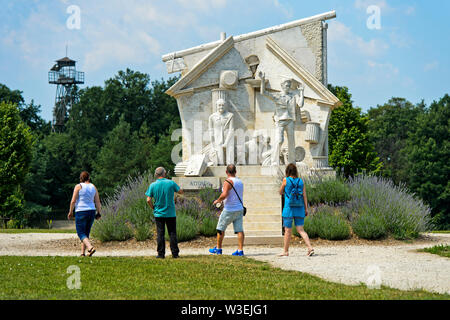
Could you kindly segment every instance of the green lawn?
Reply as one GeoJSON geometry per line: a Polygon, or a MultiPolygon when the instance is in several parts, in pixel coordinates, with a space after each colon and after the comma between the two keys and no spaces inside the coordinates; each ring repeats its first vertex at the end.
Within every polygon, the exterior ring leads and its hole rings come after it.
{"type": "Polygon", "coordinates": [[[0,233],[76,233],[76,230],[74,229],[0,229],[0,233]]]}
{"type": "Polygon", "coordinates": [[[430,231],[433,233],[442,233],[446,234],[450,233],[450,231],[448,230],[444,230],[440,231],[430,231]]]}
{"type": "Polygon", "coordinates": [[[426,252],[439,255],[445,257],[450,258],[450,245],[439,245],[432,247],[419,250],[419,251],[424,252],[426,252]]]}
{"type": "Polygon", "coordinates": [[[423,291],[404,291],[382,287],[381,289],[369,289],[363,285],[349,286],[328,282],[307,274],[293,271],[286,271],[271,267],[266,263],[255,261],[248,258],[225,256],[189,256],[176,259],[168,258],[161,260],[151,257],[129,258],[95,257],[91,258],[67,257],[22,257],[2,256],[0,260],[0,299],[176,299],[233,299],[268,300],[281,299],[285,300],[298,299],[435,299],[450,299],[449,295],[434,294],[423,291]],[[81,277],[81,289],[68,289],[66,283],[71,274],[67,273],[67,268],[72,265],[79,266],[81,277]]]}

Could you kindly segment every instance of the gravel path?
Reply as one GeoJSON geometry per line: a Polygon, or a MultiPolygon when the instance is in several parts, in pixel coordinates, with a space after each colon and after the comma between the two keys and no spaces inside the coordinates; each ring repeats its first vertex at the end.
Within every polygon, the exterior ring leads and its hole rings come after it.
{"type": "MultiPolygon", "coordinates": [[[[440,244],[450,244],[450,234],[427,234],[433,241],[412,244],[390,245],[383,246],[377,245],[320,246],[315,248],[316,254],[312,257],[306,257],[306,248],[302,246],[291,247],[290,257],[280,257],[276,255],[282,251],[281,247],[247,246],[245,252],[247,257],[267,262],[274,266],[287,270],[294,270],[309,273],[330,281],[353,285],[361,283],[375,286],[379,284],[390,287],[404,290],[415,289],[423,289],[427,291],[450,294],[450,259],[432,254],[419,252],[415,250],[440,244]]],[[[49,234],[37,233],[15,234],[0,234],[0,255],[37,256],[72,256],[78,254],[78,247],[60,248],[53,249],[46,244],[56,240],[77,240],[76,234],[49,234]]],[[[104,248],[96,252],[95,256],[155,256],[156,252],[154,247],[148,248],[127,249],[104,248]]],[[[207,248],[195,248],[181,247],[180,255],[200,255],[207,254],[207,248]]],[[[232,247],[226,247],[223,254],[230,254],[236,248],[232,247]]]]}

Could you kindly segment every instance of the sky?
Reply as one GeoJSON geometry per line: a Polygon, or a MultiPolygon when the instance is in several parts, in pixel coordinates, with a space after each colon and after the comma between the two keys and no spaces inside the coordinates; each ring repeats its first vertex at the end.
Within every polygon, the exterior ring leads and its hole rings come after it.
{"type": "Polygon", "coordinates": [[[330,84],[349,87],[355,105],[366,111],[371,107],[384,104],[392,97],[403,97],[416,104],[423,100],[428,104],[449,92],[450,58],[449,24],[450,0],[315,0],[65,0],[0,0],[0,82],[12,89],[22,91],[27,104],[33,99],[35,103],[41,105],[41,117],[51,121],[56,89],[55,85],[48,84],[48,72],[56,60],[65,56],[67,44],[69,57],[77,61],[77,70],[85,72],[85,84],[81,87],[92,86],[103,86],[105,81],[126,68],[149,74],[152,79],[166,79],[170,77],[161,59],[162,55],[218,40],[221,32],[226,32],[227,36],[243,34],[322,13],[335,10],[338,17],[328,21],[328,79],[330,84]]]}

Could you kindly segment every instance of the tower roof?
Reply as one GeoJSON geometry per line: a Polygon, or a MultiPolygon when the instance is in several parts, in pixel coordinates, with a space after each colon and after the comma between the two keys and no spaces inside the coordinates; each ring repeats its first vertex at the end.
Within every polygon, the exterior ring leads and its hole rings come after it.
{"type": "Polygon", "coordinates": [[[66,56],[67,57],[62,58],[58,60],[55,61],[58,62],[67,62],[65,63],[70,62],[76,62],[76,61],[71,59],[66,56]]]}

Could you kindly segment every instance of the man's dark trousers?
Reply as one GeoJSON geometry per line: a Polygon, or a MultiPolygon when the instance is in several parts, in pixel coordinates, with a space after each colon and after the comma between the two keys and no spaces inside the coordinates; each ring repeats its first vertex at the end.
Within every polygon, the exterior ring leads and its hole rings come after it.
{"type": "Polygon", "coordinates": [[[168,232],[170,239],[170,246],[173,257],[178,257],[179,253],[178,243],[177,239],[176,230],[176,217],[170,218],[161,218],[155,217],[155,219],[157,230],[157,248],[158,256],[163,257],[165,256],[165,225],[167,225],[168,232]]]}

